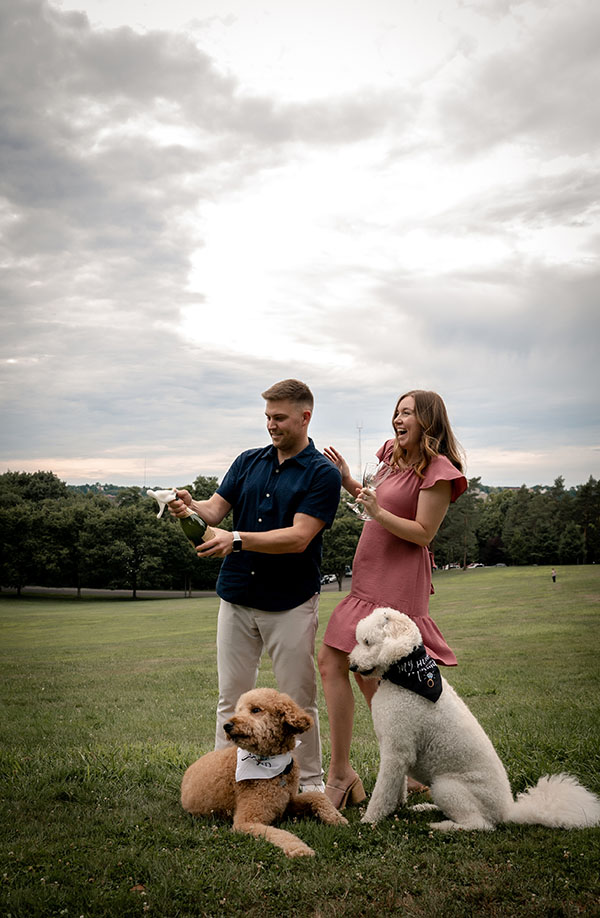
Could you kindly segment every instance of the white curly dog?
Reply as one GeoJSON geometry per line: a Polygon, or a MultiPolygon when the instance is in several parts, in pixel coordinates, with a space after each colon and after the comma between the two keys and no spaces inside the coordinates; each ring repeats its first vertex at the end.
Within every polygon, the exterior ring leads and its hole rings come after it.
{"type": "Polygon", "coordinates": [[[441,809],[448,819],[430,825],[439,830],[493,830],[498,823],[513,822],[564,828],[583,828],[600,824],[600,799],[585,788],[572,776],[563,774],[542,777],[536,786],[513,798],[506,772],[489,738],[470,710],[441,675],[435,663],[425,651],[419,629],[409,617],[393,609],[379,607],[357,625],[356,634],[357,643],[350,656],[350,669],[367,677],[381,678],[381,682],[372,702],[373,720],[380,748],[380,765],[375,787],[362,822],[375,823],[394,812],[398,805],[406,802],[406,778],[408,774],[429,786],[433,803],[417,804],[413,810],[441,809]]]}

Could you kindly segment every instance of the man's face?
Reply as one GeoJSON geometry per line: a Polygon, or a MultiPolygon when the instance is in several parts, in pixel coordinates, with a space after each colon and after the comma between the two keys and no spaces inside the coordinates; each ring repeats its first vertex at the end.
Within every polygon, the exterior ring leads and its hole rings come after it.
{"type": "Polygon", "coordinates": [[[307,429],[311,414],[310,410],[288,400],[266,400],[265,415],[267,419],[267,430],[271,437],[273,444],[282,456],[293,456],[304,447],[307,435],[307,429]]]}

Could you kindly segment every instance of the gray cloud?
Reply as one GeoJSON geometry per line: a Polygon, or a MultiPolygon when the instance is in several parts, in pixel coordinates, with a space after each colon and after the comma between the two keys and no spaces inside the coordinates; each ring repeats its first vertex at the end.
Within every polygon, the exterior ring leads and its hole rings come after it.
{"type": "MultiPolygon", "coordinates": [[[[467,445],[524,450],[529,443],[551,451],[553,441],[591,445],[597,429],[598,276],[591,251],[598,238],[590,231],[579,264],[552,266],[516,250],[489,266],[433,271],[371,259],[372,249],[352,263],[334,251],[322,253],[320,263],[302,259],[289,280],[312,307],[288,320],[289,351],[274,357],[261,353],[229,354],[227,337],[234,317],[222,315],[222,344],[183,341],[177,329],[182,309],[192,303],[203,309],[202,283],[193,295],[188,286],[192,257],[204,244],[198,213],[244,191],[263,175],[322,152],[376,139],[383,166],[429,152],[419,131],[425,88],[416,84],[284,104],[274,96],[249,94],[186,34],[93,28],[85,14],[62,12],[43,0],[6,0],[0,7],[0,191],[2,340],[0,344],[1,416],[5,458],[151,456],[157,451],[189,482],[199,471],[220,475],[234,454],[265,439],[260,392],[274,380],[292,375],[308,379],[318,398],[312,433],[321,445],[331,441],[355,451],[357,423],[362,424],[365,452],[389,434],[389,416],[399,392],[415,385],[444,392],[467,445]],[[323,359],[297,359],[293,346],[320,346],[323,359]],[[349,277],[357,286],[341,307],[337,284],[349,277]]],[[[441,238],[480,235],[511,241],[518,227],[595,227],[599,163],[589,150],[597,131],[598,69],[592,36],[598,13],[580,1],[563,13],[554,4],[545,24],[505,54],[484,58],[472,40],[456,44],[471,59],[461,80],[447,83],[439,97],[434,152],[446,168],[449,158],[487,156],[501,143],[524,143],[540,159],[566,154],[565,161],[531,177],[491,178],[486,190],[416,219],[414,226],[441,238]]],[[[339,238],[367,235],[382,217],[368,209],[347,227],[346,216],[330,215],[339,238]]],[[[400,209],[397,226],[381,227],[385,246],[407,229],[400,209]]],[[[519,5],[499,0],[480,9],[501,18],[519,5]]]]}
{"type": "Polygon", "coordinates": [[[600,6],[587,0],[576,0],[568,4],[550,4],[531,30],[523,23],[523,42],[488,57],[476,58],[441,96],[439,103],[440,120],[459,155],[475,153],[491,146],[521,140],[544,145],[545,154],[585,154],[598,139],[600,131],[600,116],[596,102],[600,89],[598,62],[600,26],[600,6]]]}

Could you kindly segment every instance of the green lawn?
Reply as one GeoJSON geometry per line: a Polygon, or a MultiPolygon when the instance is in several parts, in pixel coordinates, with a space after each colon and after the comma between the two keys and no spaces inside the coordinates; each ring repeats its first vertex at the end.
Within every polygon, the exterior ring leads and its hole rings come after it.
{"type": "MultiPolygon", "coordinates": [[[[437,834],[429,829],[427,815],[404,810],[375,828],[361,825],[360,810],[347,810],[351,825],[337,829],[306,821],[289,826],[316,850],[316,859],[289,860],[266,842],[232,834],[225,822],[193,819],[179,808],[179,781],[189,762],[212,747],[216,696],[215,651],[216,599],[118,600],[1,597],[0,602],[0,646],[2,697],[2,816],[0,844],[2,855],[1,918],[132,916],[310,916],[316,918],[347,916],[553,916],[600,915],[600,829],[568,831],[508,825],[492,833],[437,834]]],[[[570,771],[600,794],[600,687],[598,653],[600,634],[600,566],[559,568],[557,584],[543,568],[502,568],[437,573],[430,611],[459,657],[459,667],[445,672],[488,731],[506,765],[515,793],[547,772],[570,771]]],[[[352,760],[370,793],[378,770],[378,752],[368,712],[359,700],[352,760]]],[[[328,592],[322,596],[320,634],[340,594],[328,592]]],[[[326,762],[328,754],[328,723],[321,695],[321,724],[326,762]]],[[[274,684],[267,659],[261,670],[259,684],[274,684]]]]}

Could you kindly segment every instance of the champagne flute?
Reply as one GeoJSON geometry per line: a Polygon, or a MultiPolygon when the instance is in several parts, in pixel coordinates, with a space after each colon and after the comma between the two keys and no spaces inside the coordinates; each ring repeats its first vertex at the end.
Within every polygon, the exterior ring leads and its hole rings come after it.
{"type": "MultiPolygon", "coordinates": [[[[362,481],[362,487],[375,490],[388,476],[391,472],[391,468],[387,463],[380,461],[367,462],[363,470],[362,481]]],[[[348,506],[363,520],[367,520],[371,519],[360,503],[356,502],[352,503],[348,502],[348,506]]]]}

